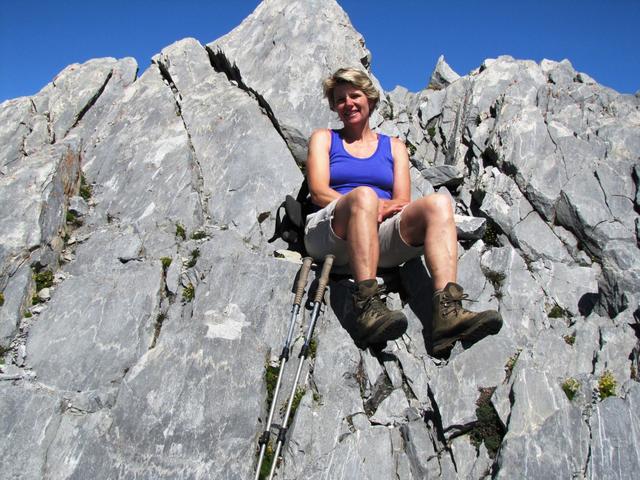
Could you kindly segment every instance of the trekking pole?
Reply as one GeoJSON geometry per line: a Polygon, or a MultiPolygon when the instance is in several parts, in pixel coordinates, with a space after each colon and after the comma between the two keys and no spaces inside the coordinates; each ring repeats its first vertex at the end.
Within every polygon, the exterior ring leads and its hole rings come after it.
{"type": "Polygon", "coordinates": [[[287,405],[282,425],[278,434],[277,442],[270,473],[268,479],[272,480],[275,472],[280,451],[286,438],[287,429],[287,425],[296,393],[298,383],[301,373],[303,363],[307,356],[311,340],[319,312],[332,265],[334,259],[334,255],[327,255],[324,260],[324,264],[315,294],[310,321],[303,345],[299,354],[298,367],[287,405]]]}
{"type": "Polygon", "coordinates": [[[301,268],[299,272],[298,280],[295,287],[295,297],[292,307],[287,336],[279,360],[279,370],[276,385],[274,390],[266,427],[259,440],[260,450],[258,462],[255,476],[255,480],[259,480],[260,472],[269,438],[275,409],[283,375],[285,365],[289,358],[290,348],[297,316],[299,312],[301,303],[308,277],[309,272],[313,261],[312,257],[305,257],[301,268]]]}

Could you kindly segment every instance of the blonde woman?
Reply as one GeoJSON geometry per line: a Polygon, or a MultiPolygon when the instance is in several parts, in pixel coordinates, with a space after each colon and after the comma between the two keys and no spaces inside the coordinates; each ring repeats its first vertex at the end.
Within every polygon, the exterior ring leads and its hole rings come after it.
{"type": "Polygon", "coordinates": [[[339,130],[320,129],[314,132],[310,138],[307,163],[307,176],[312,202],[317,211],[308,216],[305,231],[305,243],[308,253],[319,260],[329,253],[335,254],[335,264],[349,264],[357,286],[354,300],[358,315],[357,324],[359,339],[365,344],[377,344],[400,337],[407,328],[407,319],[401,311],[390,311],[380,296],[376,279],[377,268],[395,266],[423,254],[434,284],[433,353],[437,355],[447,352],[457,340],[475,341],[500,329],[503,321],[497,311],[475,313],[462,309],[463,289],[456,283],[457,269],[457,239],[451,203],[448,196],[436,193],[411,201],[408,152],[401,139],[374,133],[369,126],[369,117],[378,104],[380,95],[368,76],[358,69],[342,68],[324,81],[324,93],[331,109],[337,113],[344,126],[339,130]]]}

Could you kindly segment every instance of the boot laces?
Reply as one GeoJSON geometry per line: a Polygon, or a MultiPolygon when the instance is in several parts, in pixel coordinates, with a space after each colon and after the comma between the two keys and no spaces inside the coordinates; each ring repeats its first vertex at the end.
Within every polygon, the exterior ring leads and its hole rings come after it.
{"type": "Polygon", "coordinates": [[[469,299],[468,294],[464,293],[459,296],[452,296],[445,292],[443,294],[440,302],[441,306],[441,312],[443,316],[447,317],[451,314],[457,315],[459,311],[463,309],[462,304],[462,299],[471,302],[475,302],[475,300],[469,299]]]}
{"type": "Polygon", "coordinates": [[[386,297],[386,286],[379,286],[377,292],[365,299],[363,305],[362,303],[361,311],[370,311],[376,314],[383,314],[387,313],[388,309],[385,299],[386,297]]]}

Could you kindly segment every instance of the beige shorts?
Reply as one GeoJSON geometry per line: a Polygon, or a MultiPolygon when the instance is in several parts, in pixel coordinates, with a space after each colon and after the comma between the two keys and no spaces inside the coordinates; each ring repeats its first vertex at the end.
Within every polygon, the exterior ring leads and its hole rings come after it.
{"type": "MultiPolygon", "coordinates": [[[[328,254],[335,254],[334,265],[347,265],[349,260],[346,240],[341,239],[334,231],[331,224],[338,198],[322,209],[307,216],[304,241],[308,254],[317,260],[321,260],[328,254]]],[[[379,262],[379,267],[386,268],[397,266],[411,259],[423,255],[423,246],[412,246],[403,240],[400,234],[400,220],[402,212],[386,219],[379,226],[378,234],[380,247],[379,262]]]]}

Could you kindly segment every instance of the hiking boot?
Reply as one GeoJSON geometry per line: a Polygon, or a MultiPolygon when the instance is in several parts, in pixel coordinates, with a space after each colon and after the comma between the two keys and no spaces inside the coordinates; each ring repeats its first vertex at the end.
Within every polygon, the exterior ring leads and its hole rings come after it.
{"type": "Polygon", "coordinates": [[[354,295],[354,302],[358,316],[356,321],[358,334],[360,340],[364,345],[371,344],[381,343],[398,338],[406,331],[407,325],[407,320],[404,314],[400,311],[393,311],[389,310],[385,302],[380,295],[381,292],[378,286],[376,279],[361,281],[357,285],[358,290],[354,295]]]}
{"type": "Polygon", "coordinates": [[[462,287],[456,283],[450,282],[441,290],[435,292],[433,298],[433,329],[432,333],[433,351],[434,356],[445,356],[456,342],[460,340],[468,344],[475,343],[486,336],[495,334],[501,329],[502,323],[501,315],[496,310],[489,310],[482,312],[472,312],[462,308],[462,300],[467,299],[467,295],[463,293],[462,287]]]}

